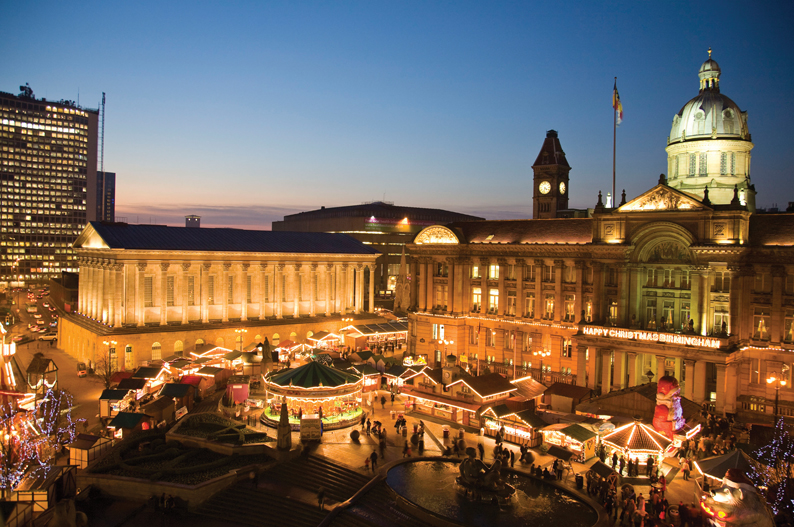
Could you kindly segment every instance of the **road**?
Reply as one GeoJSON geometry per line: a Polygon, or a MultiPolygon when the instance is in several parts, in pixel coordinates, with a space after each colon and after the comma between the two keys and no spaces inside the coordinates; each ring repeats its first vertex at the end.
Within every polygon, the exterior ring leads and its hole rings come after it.
{"type": "MultiPolygon", "coordinates": [[[[26,302],[31,302],[23,291],[18,297],[22,307],[17,313],[17,306],[13,306],[14,311],[17,316],[17,322],[9,331],[8,340],[20,335],[34,340],[17,344],[17,360],[21,369],[25,371],[36,353],[41,353],[47,358],[51,359],[58,368],[58,379],[59,387],[69,391],[74,397],[73,419],[86,419],[89,431],[99,426],[98,409],[99,397],[104,387],[100,379],[95,376],[90,376],[82,378],[77,378],[77,360],[58,348],[57,341],[52,343],[38,340],[40,333],[34,333],[27,329],[28,324],[35,324],[35,319],[32,314],[26,312],[24,306],[26,302]]],[[[41,314],[47,325],[52,321],[51,312],[42,305],[46,302],[53,304],[47,296],[42,299],[36,300],[41,314]]],[[[78,431],[83,432],[82,427],[78,431]]]]}

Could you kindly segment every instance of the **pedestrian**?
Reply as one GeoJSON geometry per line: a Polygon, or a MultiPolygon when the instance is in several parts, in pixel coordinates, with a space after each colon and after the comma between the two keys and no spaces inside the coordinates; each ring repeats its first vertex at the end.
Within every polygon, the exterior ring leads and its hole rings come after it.
{"type": "Polygon", "coordinates": [[[688,459],[684,459],[682,466],[683,476],[684,476],[684,480],[687,481],[690,479],[690,475],[691,467],[688,459]]]}
{"type": "Polygon", "coordinates": [[[381,397],[380,401],[382,405],[382,409],[385,409],[385,405],[386,401],[385,396],[381,396],[381,397]]]}
{"type": "Polygon", "coordinates": [[[646,475],[649,479],[651,477],[653,464],[653,458],[649,455],[647,456],[646,465],[646,475]]]}
{"type": "Polygon", "coordinates": [[[377,464],[378,459],[378,455],[376,451],[373,451],[370,456],[370,459],[372,467],[373,472],[375,471],[377,464]]]}
{"type": "Polygon", "coordinates": [[[564,466],[562,462],[561,462],[557,464],[556,472],[557,480],[562,480],[563,470],[564,472],[564,466]]]}
{"type": "Polygon", "coordinates": [[[364,430],[366,423],[367,418],[365,413],[362,413],[361,420],[360,422],[362,431],[364,430]]]}
{"type": "Polygon", "coordinates": [[[411,457],[412,455],[412,450],[410,444],[408,444],[407,453],[407,457],[411,457]]]}
{"type": "Polygon", "coordinates": [[[393,391],[391,394],[391,405],[393,408],[394,401],[395,399],[395,395],[393,391]]]}
{"type": "Polygon", "coordinates": [[[480,460],[483,461],[484,461],[484,447],[482,443],[478,443],[477,447],[479,454],[480,460]]]}
{"type": "Polygon", "coordinates": [[[324,509],[324,506],[325,488],[321,486],[318,489],[317,494],[317,498],[320,511],[324,509]]]}
{"type": "Polygon", "coordinates": [[[678,507],[679,515],[680,527],[690,527],[690,518],[689,509],[685,506],[681,500],[678,507]]]}
{"type": "Polygon", "coordinates": [[[365,469],[368,473],[369,472],[370,464],[370,457],[366,455],[364,463],[365,469]]]}
{"type": "Polygon", "coordinates": [[[371,422],[369,418],[367,418],[366,423],[366,431],[367,435],[370,435],[371,426],[371,422]]]}
{"type": "Polygon", "coordinates": [[[633,469],[634,465],[633,460],[629,457],[627,464],[627,476],[632,477],[633,475],[633,469]]]}
{"type": "Polygon", "coordinates": [[[409,447],[408,445],[408,441],[406,441],[404,445],[403,452],[403,458],[405,458],[408,452],[409,447]]]}
{"type": "Polygon", "coordinates": [[[622,475],[625,467],[625,457],[621,455],[619,461],[619,474],[622,475]]]}
{"type": "Polygon", "coordinates": [[[615,470],[618,462],[618,457],[617,452],[614,452],[612,458],[612,469],[615,470]]]}
{"type": "Polygon", "coordinates": [[[512,450],[510,450],[510,464],[511,468],[514,468],[515,462],[515,452],[512,450]]]}
{"type": "Polygon", "coordinates": [[[666,479],[663,473],[662,474],[659,479],[660,489],[661,493],[661,497],[664,498],[666,489],[666,479]]]}

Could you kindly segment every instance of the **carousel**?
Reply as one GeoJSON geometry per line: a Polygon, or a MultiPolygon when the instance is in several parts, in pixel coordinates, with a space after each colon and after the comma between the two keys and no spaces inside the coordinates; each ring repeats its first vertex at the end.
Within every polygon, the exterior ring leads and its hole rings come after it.
{"type": "Polygon", "coordinates": [[[299,430],[301,418],[305,415],[319,415],[324,431],[351,426],[360,422],[362,414],[361,402],[363,383],[363,377],[353,373],[341,371],[318,362],[312,361],[305,365],[276,372],[272,372],[263,378],[265,394],[265,409],[261,418],[262,424],[277,427],[280,417],[281,403],[286,401],[290,425],[295,430],[299,430]]]}
{"type": "Polygon", "coordinates": [[[655,458],[655,466],[659,467],[673,441],[658,432],[653,428],[638,421],[617,428],[602,438],[602,443],[607,447],[607,457],[611,457],[614,452],[620,455],[644,465],[649,457],[655,458]]]}

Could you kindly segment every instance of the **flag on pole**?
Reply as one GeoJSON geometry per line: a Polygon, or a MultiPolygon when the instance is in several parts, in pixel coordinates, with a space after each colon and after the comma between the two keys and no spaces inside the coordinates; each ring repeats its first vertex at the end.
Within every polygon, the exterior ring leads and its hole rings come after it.
{"type": "Polygon", "coordinates": [[[612,105],[616,113],[616,124],[619,125],[621,124],[623,117],[623,110],[615,80],[615,84],[613,92],[613,100],[612,105]]]}

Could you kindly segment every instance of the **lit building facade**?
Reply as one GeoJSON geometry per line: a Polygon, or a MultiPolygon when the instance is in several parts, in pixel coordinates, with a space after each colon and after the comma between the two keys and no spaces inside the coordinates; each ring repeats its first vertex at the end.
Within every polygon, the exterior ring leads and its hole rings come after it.
{"type": "Polygon", "coordinates": [[[58,102],[35,98],[31,89],[26,85],[19,96],[0,92],[0,193],[3,197],[0,209],[0,284],[46,280],[65,271],[77,271],[77,264],[71,246],[87,221],[93,219],[93,212],[87,209],[88,190],[96,185],[97,124],[98,111],[80,107],[69,101],[58,102]]]}
{"type": "Polygon", "coordinates": [[[363,301],[367,298],[372,306],[373,288],[365,289],[365,277],[374,267],[378,252],[345,235],[172,227],[148,225],[106,224],[92,221],[74,244],[80,265],[78,312],[63,317],[59,326],[59,344],[69,353],[83,361],[96,361],[96,353],[112,342],[119,368],[131,369],[143,363],[183,352],[202,344],[214,344],[234,349],[268,338],[271,343],[289,339],[301,342],[318,331],[337,332],[350,322],[341,320],[344,315],[366,315],[363,301]]]}
{"type": "Polygon", "coordinates": [[[107,172],[97,171],[97,185],[96,194],[97,198],[96,213],[96,221],[115,222],[115,204],[116,182],[116,174],[111,172],[107,172]]]}
{"type": "Polygon", "coordinates": [[[326,208],[285,216],[283,221],[272,222],[273,231],[288,231],[345,233],[378,250],[381,254],[377,260],[374,274],[375,288],[379,291],[394,291],[399,271],[400,257],[404,246],[408,243],[424,228],[431,225],[447,223],[455,221],[474,221],[483,219],[478,217],[444,210],[397,206],[387,202],[374,202],[360,205],[326,208]]]}

